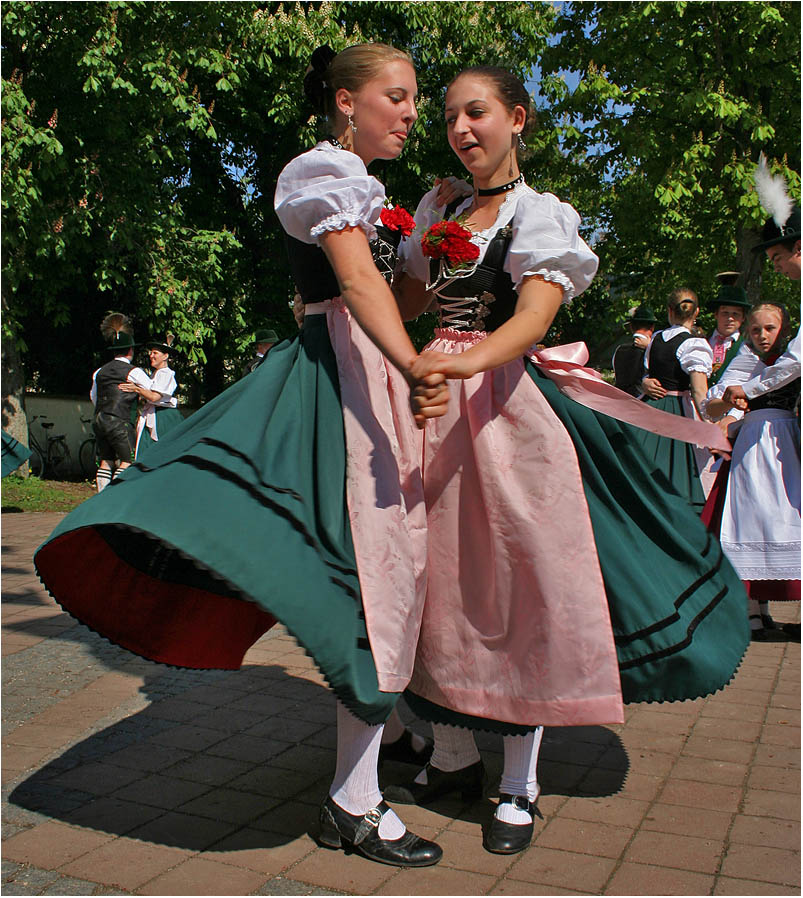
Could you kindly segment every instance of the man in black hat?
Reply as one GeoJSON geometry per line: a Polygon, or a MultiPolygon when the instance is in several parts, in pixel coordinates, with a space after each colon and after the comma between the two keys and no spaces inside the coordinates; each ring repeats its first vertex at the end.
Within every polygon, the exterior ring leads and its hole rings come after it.
{"type": "Polygon", "coordinates": [[[652,309],[642,303],[633,312],[627,324],[633,337],[616,348],[612,360],[616,387],[637,397],[643,394],[641,383],[644,373],[644,356],[651,339],[657,320],[652,309]]]}
{"type": "Polygon", "coordinates": [[[128,318],[120,313],[112,313],[102,320],[101,330],[107,341],[107,349],[113,353],[113,358],[94,372],[90,396],[95,408],[93,427],[100,464],[95,478],[98,493],[109,484],[114,474],[127,468],[133,459],[136,439],[132,418],[137,399],[137,394],[120,391],[119,385],[126,382],[133,369],[132,362],[135,345],[132,326],[128,318]]]}
{"type": "MultiPolygon", "coordinates": [[[[775,270],[796,281],[801,280],[801,209],[796,206],[783,224],[779,226],[774,217],[768,220],[762,230],[761,241],[753,248],[754,252],[764,250],[775,270]]],[[[783,387],[801,376],[801,339],[799,330],[784,352],[773,365],[769,366],[758,376],[741,385],[728,386],[723,396],[724,400],[745,411],[748,400],[783,387]]]]}
{"type": "Polygon", "coordinates": [[[278,337],[274,330],[264,328],[256,330],[254,339],[255,351],[254,357],[248,362],[243,370],[243,376],[252,373],[264,360],[273,345],[278,342],[278,337]]]}

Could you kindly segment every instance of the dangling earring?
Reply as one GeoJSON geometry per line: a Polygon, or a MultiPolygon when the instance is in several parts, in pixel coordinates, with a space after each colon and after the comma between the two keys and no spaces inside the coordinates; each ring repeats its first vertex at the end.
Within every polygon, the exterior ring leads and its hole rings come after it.
{"type": "Polygon", "coordinates": [[[352,133],[356,133],[357,129],[353,122],[352,116],[350,113],[348,116],[348,124],[351,129],[352,133]]]}
{"type": "Polygon", "coordinates": [[[526,150],[526,145],[522,137],[521,133],[520,131],[517,135],[519,148],[522,150],[526,150]]]}
{"type": "Polygon", "coordinates": [[[514,174],[513,160],[514,154],[514,149],[511,145],[509,160],[509,167],[508,176],[512,178],[514,174]]]}

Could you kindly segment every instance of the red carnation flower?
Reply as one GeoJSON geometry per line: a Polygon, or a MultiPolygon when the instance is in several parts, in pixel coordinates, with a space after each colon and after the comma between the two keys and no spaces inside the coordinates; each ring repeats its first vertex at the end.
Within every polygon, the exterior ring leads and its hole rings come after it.
{"type": "Polygon", "coordinates": [[[400,231],[404,238],[409,237],[415,227],[415,221],[413,217],[407,210],[397,204],[393,209],[383,207],[380,214],[380,218],[383,225],[392,231],[400,231]]]}
{"type": "Polygon", "coordinates": [[[443,258],[449,267],[453,267],[461,263],[475,261],[479,255],[479,247],[471,241],[472,232],[453,220],[443,220],[432,225],[423,236],[421,243],[423,254],[431,258],[443,258]]]}

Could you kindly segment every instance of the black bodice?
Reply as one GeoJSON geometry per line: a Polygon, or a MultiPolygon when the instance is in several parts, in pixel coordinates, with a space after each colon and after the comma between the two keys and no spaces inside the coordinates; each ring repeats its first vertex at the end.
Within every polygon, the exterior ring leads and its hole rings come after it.
{"type": "Polygon", "coordinates": [[[688,373],[684,372],[677,356],[677,351],[681,344],[693,336],[688,332],[684,331],[667,341],[658,335],[663,332],[657,332],[650,346],[649,377],[658,379],[663,387],[669,391],[684,391],[690,388],[690,378],[688,373]]]}
{"type": "Polygon", "coordinates": [[[512,226],[508,225],[499,230],[490,241],[483,259],[470,274],[450,280],[448,275],[441,275],[439,259],[430,259],[430,280],[438,301],[440,325],[462,331],[479,331],[490,332],[495,330],[512,317],[517,300],[517,296],[512,279],[503,267],[512,237],[512,226]]]}
{"type": "MultiPolygon", "coordinates": [[[[337,278],[323,250],[316,245],[305,243],[285,233],[285,238],[291,271],[296,288],[305,304],[324,301],[340,295],[341,291],[337,278]]],[[[377,268],[388,283],[392,283],[401,235],[401,231],[391,231],[382,225],[377,225],[377,237],[369,243],[377,268]]]]}
{"type": "Polygon", "coordinates": [[[750,411],[765,409],[781,409],[793,412],[799,402],[802,379],[798,378],[793,381],[775,390],[770,391],[754,398],[748,399],[748,406],[750,411]]]}

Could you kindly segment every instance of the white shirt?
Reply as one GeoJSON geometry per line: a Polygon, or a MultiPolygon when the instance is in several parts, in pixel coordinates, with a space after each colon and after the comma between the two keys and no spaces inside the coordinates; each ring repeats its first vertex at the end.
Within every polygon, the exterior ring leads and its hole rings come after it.
{"type": "Polygon", "coordinates": [[[140,368],[132,369],[128,377],[128,381],[146,389],[160,393],[160,398],[154,402],[146,401],[140,412],[137,424],[138,437],[144,427],[147,427],[154,439],[158,439],[156,431],[156,409],[161,408],[177,408],[177,399],[173,394],[177,388],[177,384],[174,371],[166,366],[149,375],[140,368]]]}
{"type": "MultiPolygon", "coordinates": [[[[572,206],[549,193],[540,194],[523,183],[508,192],[492,227],[472,234],[472,242],[479,246],[481,261],[491,240],[501,228],[512,224],[512,239],[502,268],[511,276],[517,292],[526,277],[536,275],[563,288],[563,303],[568,303],[588,287],[597,271],[599,260],[579,235],[580,217],[572,206]]],[[[401,263],[411,276],[425,283],[429,281],[429,260],[421,250],[421,237],[431,225],[443,219],[445,207],[435,205],[438,188],[434,188],[421,199],[415,214],[416,228],[410,238],[402,242],[399,255],[401,263]]],[[[465,211],[473,200],[470,195],[455,209],[455,216],[465,211]]]]}
{"type": "Polygon", "coordinates": [[[800,353],[801,335],[800,328],[797,334],[790,342],[785,352],[770,366],[765,366],[761,373],[743,384],[743,388],[748,398],[753,398],[784,386],[799,377],[801,373],[801,358],[800,353]]]}
{"type": "Polygon", "coordinates": [[[385,199],[385,189],[377,179],[369,175],[363,161],[354,153],[335,147],[327,142],[321,142],[312,149],[292,160],[279,174],[274,199],[274,207],[283,229],[291,236],[305,243],[319,245],[319,237],[326,232],[340,230],[346,227],[360,227],[370,241],[376,237],[376,228],[385,199]]]}
{"type": "MultiPolygon", "coordinates": [[[[690,336],[687,340],[683,341],[677,349],[676,356],[684,372],[688,374],[700,370],[708,376],[712,373],[713,361],[713,352],[706,338],[690,336]]],[[[649,368],[650,349],[657,338],[667,342],[683,332],[689,333],[688,329],[680,325],[673,325],[653,335],[645,355],[645,371],[649,368]]]]}

